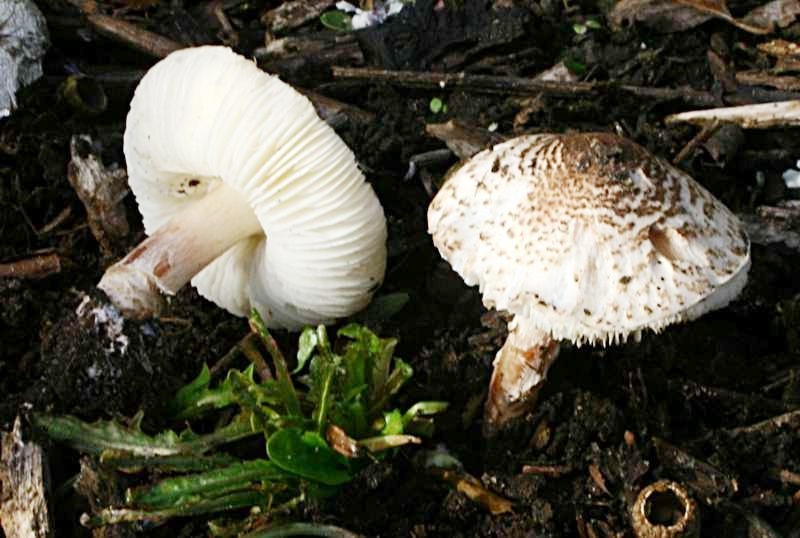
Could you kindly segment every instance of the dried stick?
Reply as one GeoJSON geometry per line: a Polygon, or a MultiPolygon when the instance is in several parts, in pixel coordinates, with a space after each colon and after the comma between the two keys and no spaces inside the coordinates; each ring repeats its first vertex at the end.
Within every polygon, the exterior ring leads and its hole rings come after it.
{"type": "Polygon", "coordinates": [[[493,92],[517,94],[544,93],[567,96],[582,95],[590,95],[597,92],[598,87],[597,83],[581,82],[568,83],[547,81],[518,77],[470,74],[462,72],[452,73],[394,71],[370,68],[357,68],[332,66],[333,78],[356,80],[366,82],[384,82],[406,87],[432,88],[463,88],[493,92]]]}
{"type": "Polygon", "coordinates": [[[507,94],[526,95],[543,93],[550,95],[567,97],[596,95],[602,91],[619,91],[643,97],[661,100],[681,99],[684,103],[698,106],[713,106],[718,104],[717,97],[711,93],[685,88],[651,88],[628,85],[616,86],[607,82],[570,82],[544,81],[533,78],[471,74],[462,72],[450,73],[394,71],[370,68],[359,68],[332,66],[333,78],[370,82],[383,82],[405,87],[436,89],[446,87],[507,94]]]}
{"type": "Polygon", "coordinates": [[[61,264],[60,259],[57,253],[49,253],[34,256],[12,262],[0,264],[0,278],[28,278],[39,279],[60,272],[61,268],[61,264]]]}
{"type": "Polygon", "coordinates": [[[574,470],[571,466],[565,465],[548,465],[524,465],[522,469],[522,474],[536,474],[556,478],[570,473],[574,470]]]}
{"type": "Polygon", "coordinates": [[[94,13],[88,13],[87,18],[88,22],[101,34],[121,42],[156,58],[162,58],[174,51],[182,48],[185,46],[153,32],[140,28],[129,22],[102,14],[94,13]]]}
{"type": "Polygon", "coordinates": [[[715,121],[734,123],[746,129],[763,129],[781,127],[795,127],[800,126],[800,100],[792,100],[733,107],[718,108],[673,114],[665,118],[665,123],[670,124],[680,122],[686,122],[696,125],[704,126],[715,121]]]}
{"type": "Polygon", "coordinates": [[[703,127],[700,132],[691,139],[673,159],[672,163],[676,165],[685,160],[694,149],[705,142],[716,132],[720,125],[719,120],[714,120],[713,122],[703,127]]]}

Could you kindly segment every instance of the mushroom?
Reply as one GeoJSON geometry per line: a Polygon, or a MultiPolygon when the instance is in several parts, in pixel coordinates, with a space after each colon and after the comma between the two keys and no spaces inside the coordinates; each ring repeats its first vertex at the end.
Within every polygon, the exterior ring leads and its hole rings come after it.
{"type": "Polygon", "coordinates": [[[107,271],[98,285],[128,317],[142,318],[159,314],[163,300],[160,292],[173,295],[190,280],[200,294],[236,315],[246,315],[252,307],[258,309],[271,327],[296,328],[344,317],[364,308],[383,278],[386,262],[386,226],[382,207],[358,167],[354,155],[329,126],[319,119],[308,99],[277,78],[260,70],[254,63],[224,47],[206,46],[175,51],[148,71],[137,88],[128,114],[124,142],[130,187],[137,200],[148,238],[107,271]]]}
{"type": "Polygon", "coordinates": [[[616,344],[649,328],[657,332],[672,323],[693,319],[731,302],[745,285],[750,264],[749,241],[739,220],[716,198],[686,174],[627,139],[604,133],[582,134],[546,134],[522,136],[481,151],[452,172],[428,209],[428,226],[436,248],[469,285],[478,285],[485,305],[514,315],[506,342],[496,356],[486,409],[486,434],[531,409],[549,368],[557,356],[560,339],[578,344],[616,344]]]}

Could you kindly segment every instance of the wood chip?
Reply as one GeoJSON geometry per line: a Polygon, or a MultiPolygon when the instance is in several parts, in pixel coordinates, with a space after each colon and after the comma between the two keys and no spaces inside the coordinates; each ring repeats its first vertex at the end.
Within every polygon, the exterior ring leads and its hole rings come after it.
{"type": "Polygon", "coordinates": [[[87,135],[77,135],[72,137],[70,144],[71,160],[68,166],[68,179],[87,211],[87,221],[94,236],[100,244],[105,254],[115,254],[115,249],[130,231],[123,200],[128,193],[127,174],[124,169],[113,167],[106,167],[94,152],[92,139],[87,135]]]}
{"type": "Polygon", "coordinates": [[[45,456],[41,447],[30,441],[23,441],[21,430],[21,419],[18,415],[10,433],[0,433],[0,525],[7,538],[43,538],[53,536],[53,531],[46,500],[46,493],[49,486],[49,478],[45,456]]]}

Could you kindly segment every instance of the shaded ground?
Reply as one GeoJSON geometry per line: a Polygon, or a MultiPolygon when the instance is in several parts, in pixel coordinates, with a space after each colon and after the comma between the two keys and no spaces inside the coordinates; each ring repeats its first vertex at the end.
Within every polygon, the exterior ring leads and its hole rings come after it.
{"type": "MultiPolygon", "coordinates": [[[[491,489],[515,501],[514,514],[493,517],[459,493],[421,471],[413,449],[404,449],[396,459],[370,467],[332,503],[308,506],[302,518],[331,522],[370,536],[607,536],[630,532],[627,511],[635,492],[658,477],[686,483],[701,503],[704,536],[800,536],[799,485],[779,472],[800,473],[800,418],[783,427],[740,428],[800,408],[799,360],[800,282],[795,276],[800,254],[783,244],[753,245],[751,280],[739,301],[698,321],[615,348],[564,348],[537,409],[500,439],[487,443],[480,436],[480,420],[470,414],[488,382],[490,363],[505,334],[503,321],[482,311],[479,296],[441,261],[426,233],[427,183],[437,183],[455,157],[404,179],[411,156],[445,146],[425,133],[424,124],[456,119],[482,128],[494,123],[501,134],[574,130],[620,131],[664,158],[672,159],[698,130],[687,126],[664,127],[663,116],[691,108],[680,99],[658,100],[610,90],[587,96],[554,97],[433,87],[418,89],[332,78],[329,65],[369,65],[389,69],[469,71],[478,74],[530,77],[563,60],[586,79],[660,88],[690,87],[713,95],[720,105],[758,99],[751,88],[727,86],[709,58],[709,50],[736,68],[764,67],[769,60],[753,48],[760,39],[717,20],[680,33],[660,34],[639,25],[611,33],[604,21],[601,7],[591,2],[444,2],[443,10],[434,10],[434,2],[421,0],[382,26],[347,37],[325,51],[267,57],[262,51],[265,29],[258,16],[276,2],[222,3],[238,36],[238,51],[261,57],[260,63],[288,81],[356,106],[375,115],[368,123],[350,117],[336,129],[355,151],[384,206],[390,225],[390,261],[383,293],[403,291],[411,295],[407,307],[380,324],[379,333],[400,337],[399,355],[410,361],[416,372],[405,399],[443,399],[452,403],[430,445],[442,444],[491,489]],[[524,464],[559,466],[558,476],[521,473],[524,464]],[[592,15],[602,26],[579,35],[572,26],[592,15]],[[433,97],[447,104],[447,112],[430,112],[433,97]],[[684,461],[688,454],[714,468],[684,461]]],[[[39,280],[5,278],[0,285],[0,426],[6,430],[20,409],[45,409],[93,419],[145,409],[149,427],[161,427],[159,408],[174,389],[195,375],[201,363],[219,358],[245,333],[246,325],[185,289],[176,296],[163,320],[126,324],[127,353],[105,352],[107,342],[77,309],[86,294],[102,301],[94,286],[106,266],[144,235],[131,196],[125,202],[132,232],[105,256],[86,224],[85,210],[66,178],[70,136],[87,133],[100,143],[105,164],[124,163],[121,142],[127,103],[140,73],[155,61],[91,30],[76,8],[53,0],[42,4],[54,41],[45,62],[45,77],[19,94],[19,109],[0,125],[0,263],[50,250],[61,258],[61,272],[39,280]],[[96,116],[81,114],[59,97],[59,84],[76,71],[98,75],[110,99],[107,110],[96,116]],[[41,231],[67,211],[54,228],[41,231]]],[[[737,213],[753,214],[758,206],[790,198],[780,174],[800,156],[800,136],[790,130],[738,132],[741,144],[725,145],[729,153],[718,160],[702,148],[680,164],[737,213]]],[[[125,5],[127,18],[182,43],[216,43],[219,24],[204,4],[161,3],[148,7],[138,2],[125,5]]],[[[74,525],[84,505],[75,494],[61,491],[56,512],[63,535],[86,533],[74,525]]],[[[57,485],[78,468],[76,453],[50,445],[57,485]]],[[[335,34],[315,21],[282,34],[331,41],[335,34]]],[[[193,537],[205,533],[203,522],[182,521],[161,532],[193,537]]],[[[787,40],[800,35],[799,23],[778,31],[787,40]]],[[[735,14],[747,11],[754,2],[728,2],[735,14]]],[[[289,353],[294,336],[278,334],[289,353]]]]}

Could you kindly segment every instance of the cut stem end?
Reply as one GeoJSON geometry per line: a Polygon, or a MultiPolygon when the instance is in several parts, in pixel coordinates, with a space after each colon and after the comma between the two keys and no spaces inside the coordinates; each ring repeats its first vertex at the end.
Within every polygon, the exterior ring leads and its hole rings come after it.
{"type": "Polygon", "coordinates": [[[244,197],[231,187],[219,181],[217,186],[202,198],[189,204],[118,262],[107,270],[98,286],[127,318],[144,319],[159,315],[165,302],[161,293],[173,295],[211,262],[241,240],[258,233],[263,233],[260,223],[244,197]]]}
{"type": "Polygon", "coordinates": [[[509,325],[509,334],[506,341],[496,356],[485,409],[484,424],[484,437],[492,437],[511,420],[524,414],[533,409],[540,389],[544,383],[549,368],[555,360],[559,351],[559,343],[551,338],[547,333],[537,328],[526,318],[516,316],[509,325]]]}

